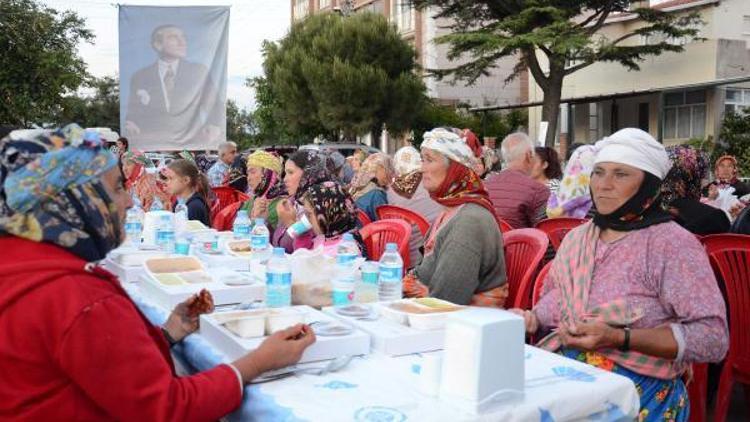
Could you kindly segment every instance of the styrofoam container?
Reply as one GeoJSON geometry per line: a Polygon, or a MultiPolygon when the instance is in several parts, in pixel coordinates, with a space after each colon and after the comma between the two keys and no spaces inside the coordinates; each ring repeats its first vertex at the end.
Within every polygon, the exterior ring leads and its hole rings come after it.
{"type": "Polygon", "coordinates": [[[262,337],[265,335],[267,312],[262,310],[254,311],[243,311],[226,313],[225,315],[219,314],[214,318],[218,321],[223,321],[221,324],[234,334],[242,338],[251,338],[262,337]]]}
{"type": "Polygon", "coordinates": [[[388,318],[403,325],[407,325],[415,329],[424,330],[439,330],[444,328],[448,316],[453,313],[462,311],[463,307],[439,299],[431,298],[426,298],[425,300],[415,299],[405,299],[385,304],[380,304],[382,314],[388,318]],[[395,309],[391,306],[397,304],[402,304],[407,305],[417,310],[424,310],[424,313],[414,312],[410,312],[406,310],[395,309]],[[441,308],[445,308],[445,311],[440,311],[441,308]],[[432,306],[424,304],[429,302],[432,306]]]}
{"type": "Polygon", "coordinates": [[[227,254],[237,257],[242,257],[249,258],[252,254],[252,250],[250,247],[250,240],[246,239],[240,240],[233,240],[227,241],[225,247],[227,254]],[[237,250],[238,248],[246,249],[248,250],[237,250]]]}
{"type": "Polygon", "coordinates": [[[272,309],[267,312],[265,329],[267,336],[293,326],[297,324],[304,323],[306,318],[305,314],[302,310],[295,308],[284,308],[280,309],[272,309]]]}

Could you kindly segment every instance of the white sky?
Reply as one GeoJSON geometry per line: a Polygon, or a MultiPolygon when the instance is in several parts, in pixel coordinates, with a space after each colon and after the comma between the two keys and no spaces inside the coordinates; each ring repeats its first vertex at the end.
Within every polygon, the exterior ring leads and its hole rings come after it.
{"type": "MultiPolygon", "coordinates": [[[[290,25],[290,2],[286,0],[139,0],[133,0],[122,4],[135,5],[164,5],[168,6],[223,5],[231,6],[230,13],[227,97],[233,99],[242,107],[249,108],[254,107],[254,95],[251,89],[244,86],[245,78],[262,74],[262,62],[261,45],[263,40],[278,40],[286,34],[290,25]]],[[[80,53],[88,65],[88,71],[97,77],[118,75],[118,16],[116,4],[105,0],[40,0],[45,4],[57,10],[73,10],[86,20],[86,26],[94,32],[96,38],[93,45],[86,44],[80,45],[80,53]]]]}

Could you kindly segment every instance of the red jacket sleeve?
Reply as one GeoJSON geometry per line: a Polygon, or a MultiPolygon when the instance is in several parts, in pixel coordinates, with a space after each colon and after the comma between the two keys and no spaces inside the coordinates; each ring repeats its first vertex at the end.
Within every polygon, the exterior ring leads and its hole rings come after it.
{"type": "Polygon", "coordinates": [[[235,372],[228,365],[221,365],[208,371],[185,377],[174,377],[170,364],[166,361],[145,327],[143,321],[131,302],[127,298],[113,295],[93,304],[82,311],[67,330],[56,352],[56,358],[61,368],[79,388],[116,420],[197,421],[217,420],[237,408],[241,404],[242,395],[235,372]]]}

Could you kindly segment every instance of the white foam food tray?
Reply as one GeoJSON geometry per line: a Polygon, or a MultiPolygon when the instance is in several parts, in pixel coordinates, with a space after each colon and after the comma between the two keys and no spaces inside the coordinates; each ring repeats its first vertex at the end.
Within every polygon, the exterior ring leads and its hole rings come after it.
{"type": "MultiPolygon", "coordinates": [[[[306,349],[299,363],[311,362],[334,359],[346,355],[361,355],[368,354],[370,350],[370,336],[364,332],[355,328],[350,334],[341,336],[317,336],[316,342],[306,349]]],[[[264,341],[266,337],[244,338],[238,337],[223,326],[214,316],[222,314],[216,313],[201,316],[200,327],[200,334],[210,343],[232,360],[236,359],[254,350],[264,341]]],[[[337,320],[329,315],[308,306],[292,306],[289,308],[303,313],[305,322],[309,324],[315,322],[338,324],[337,320]]]]}
{"type": "Polygon", "coordinates": [[[251,261],[249,257],[232,256],[224,252],[217,254],[208,254],[198,250],[195,250],[194,255],[210,268],[224,268],[239,271],[249,271],[251,261]]]}
{"type": "Polygon", "coordinates": [[[332,307],[323,308],[323,312],[369,334],[371,338],[372,349],[391,356],[398,356],[440,350],[444,348],[445,329],[423,330],[411,327],[398,322],[384,315],[381,308],[386,303],[369,304],[379,317],[374,320],[362,319],[341,315],[332,307]]]}
{"type": "Polygon", "coordinates": [[[246,302],[261,301],[265,299],[265,284],[255,279],[248,273],[243,273],[225,269],[209,269],[205,272],[210,276],[210,282],[202,283],[191,283],[175,285],[166,285],[160,282],[147,270],[141,277],[141,291],[156,304],[170,310],[202,289],[206,289],[212,294],[215,306],[234,304],[246,302]],[[236,284],[238,280],[248,284],[236,284]]]}
{"type": "Polygon", "coordinates": [[[145,272],[143,265],[146,259],[162,257],[168,257],[169,255],[157,250],[143,250],[127,247],[121,247],[111,252],[101,263],[103,267],[117,276],[121,283],[136,283],[145,272]]]}

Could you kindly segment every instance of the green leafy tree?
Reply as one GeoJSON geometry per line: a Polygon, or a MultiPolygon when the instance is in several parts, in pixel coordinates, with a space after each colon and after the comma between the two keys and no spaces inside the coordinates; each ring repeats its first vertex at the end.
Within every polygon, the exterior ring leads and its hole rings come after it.
{"type": "Polygon", "coordinates": [[[738,159],[739,170],[740,174],[745,177],[750,176],[750,114],[746,113],[728,113],[723,120],[718,142],[716,143],[712,153],[713,163],[719,156],[728,154],[734,156],[738,159]]]}
{"type": "Polygon", "coordinates": [[[265,145],[299,144],[306,142],[304,133],[295,133],[290,130],[289,126],[283,123],[281,115],[281,106],[275,96],[267,79],[263,77],[256,77],[247,79],[246,85],[254,89],[256,107],[253,113],[253,117],[257,130],[255,137],[258,144],[265,145]]]}
{"type": "MultiPolygon", "coordinates": [[[[679,43],[670,42],[670,39],[697,39],[697,26],[703,23],[696,13],[679,15],[641,6],[639,1],[621,0],[409,0],[419,8],[434,7],[438,11],[436,17],[449,19],[452,32],[436,40],[450,46],[449,56],[451,60],[463,58],[467,61],[451,69],[430,69],[437,78],[449,76],[472,83],[496,67],[499,59],[518,55],[519,61],[509,79],[513,79],[528,69],[543,92],[542,119],[549,122],[551,128],[557,127],[563,82],[565,77],[598,62],[616,62],[635,72],[640,69],[638,64],[650,56],[656,56],[666,52],[682,52],[685,48],[679,43]],[[612,40],[599,32],[612,14],[634,14],[644,24],[612,40]],[[662,41],[640,45],[628,41],[641,36],[653,39],[657,35],[662,41]]],[[[553,146],[556,130],[548,130],[546,144],[553,146]]]]}
{"type": "Polygon", "coordinates": [[[361,13],[345,18],[335,14],[327,13],[313,15],[293,25],[286,37],[276,43],[266,43],[264,47],[265,60],[264,65],[265,75],[277,106],[273,112],[292,134],[325,137],[332,140],[344,139],[351,142],[356,136],[371,133],[377,138],[384,126],[393,134],[403,133],[409,129],[414,118],[424,104],[425,96],[424,84],[416,73],[415,50],[381,14],[361,13]]]}
{"type": "Polygon", "coordinates": [[[241,149],[246,149],[256,144],[255,134],[257,130],[253,114],[248,110],[239,108],[234,100],[228,99],[226,105],[226,119],[227,129],[226,131],[227,139],[236,142],[241,149]]]}
{"type": "Polygon", "coordinates": [[[69,95],[62,98],[60,103],[56,108],[54,123],[61,125],[74,122],[84,127],[107,127],[119,133],[119,81],[117,77],[106,76],[101,78],[88,78],[83,86],[85,94],[69,95]]]}
{"type": "Polygon", "coordinates": [[[494,137],[500,140],[520,127],[525,125],[528,117],[526,112],[515,110],[508,113],[489,112],[481,114],[469,113],[464,109],[438,104],[433,101],[428,101],[422,111],[418,113],[413,124],[413,142],[417,147],[421,144],[424,132],[428,131],[436,127],[453,127],[462,129],[466,128],[470,129],[476,134],[483,137],[494,137]]]}
{"type": "Polygon", "coordinates": [[[43,6],[33,0],[1,0],[0,5],[0,51],[2,55],[2,65],[0,69],[0,123],[26,127],[31,125],[49,123],[53,120],[66,95],[76,92],[86,79],[87,73],[85,64],[78,54],[77,47],[82,42],[91,42],[95,36],[85,26],[84,20],[71,11],[60,12],[43,6]]]}

